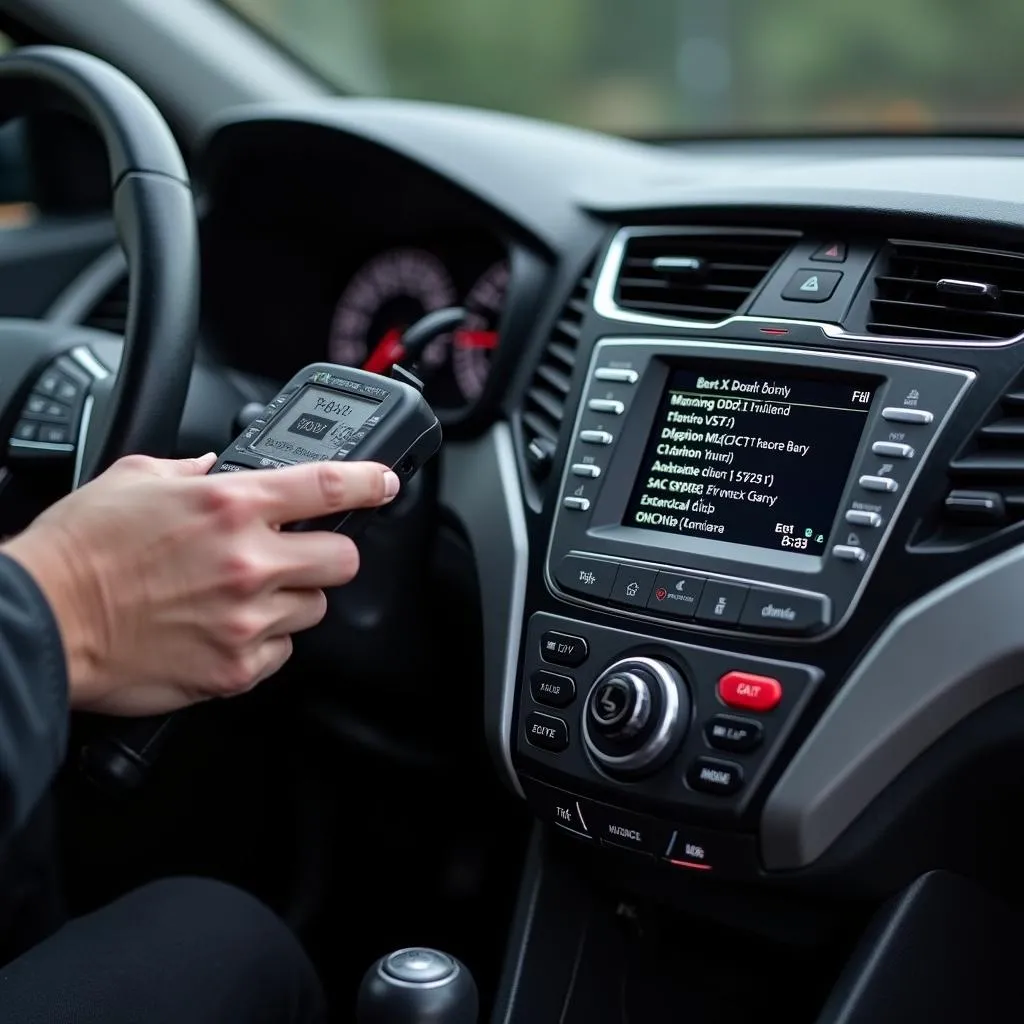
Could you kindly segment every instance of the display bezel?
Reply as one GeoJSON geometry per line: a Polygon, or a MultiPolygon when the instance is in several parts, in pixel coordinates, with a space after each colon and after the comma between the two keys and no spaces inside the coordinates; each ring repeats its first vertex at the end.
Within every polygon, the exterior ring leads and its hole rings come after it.
{"type": "Polygon", "coordinates": [[[966,368],[883,357],[741,342],[652,337],[606,337],[594,343],[561,469],[545,566],[545,583],[551,592],[568,603],[614,611],[619,615],[707,633],[735,635],[740,626],[721,627],[673,617],[657,609],[636,607],[568,590],[557,582],[554,571],[564,556],[571,554],[672,572],[688,572],[714,579],[796,593],[825,595],[831,607],[827,628],[810,637],[774,636],[767,639],[819,641],[840,628],[859,598],[927,457],[976,374],[966,368]],[[672,365],[686,361],[719,367],[756,364],[769,365],[780,375],[820,375],[834,378],[878,378],[870,412],[834,520],[824,556],[799,554],[623,526],[621,521],[672,365]],[[915,457],[894,467],[893,476],[900,482],[897,493],[871,494],[859,486],[860,476],[878,474],[882,460],[870,452],[874,440],[895,440],[893,431],[902,425],[885,420],[881,412],[890,405],[904,405],[912,389],[935,418],[927,425],[908,428],[914,435],[915,457]],[[859,563],[838,558],[833,551],[857,529],[844,521],[848,509],[881,512],[881,527],[859,531],[866,556],[859,563]],[[607,415],[588,409],[589,398],[610,398],[613,392],[627,407],[624,416],[607,415]],[[596,367],[627,370],[636,375],[636,384],[610,384],[595,379],[596,367]],[[615,435],[614,443],[606,447],[582,444],[580,432],[600,429],[615,435]],[[584,480],[571,474],[572,464],[589,461],[600,467],[599,477],[584,480]],[[585,510],[569,507],[564,502],[578,496],[590,503],[585,510]]]}
{"type": "Polygon", "coordinates": [[[337,458],[338,453],[346,449],[351,439],[361,432],[364,437],[369,420],[380,415],[381,399],[346,389],[331,386],[323,382],[308,379],[290,395],[286,403],[274,414],[260,431],[248,444],[249,451],[254,455],[261,458],[268,458],[292,465],[307,461],[331,461],[337,458]],[[284,454],[258,450],[257,446],[263,443],[300,402],[305,394],[312,390],[319,390],[355,402],[364,403],[373,407],[354,431],[327,458],[316,460],[297,460],[284,454]]]}
{"type": "MultiPolygon", "coordinates": [[[[646,455],[661,407],[675,371],[683,368],[715,376],[719,372],[697,353],[683,357],[671,356],[653,358],[638,388],[636,405],[640,407],[619,440],[617,454],[622,466],[633,464],[636,469],[624,490],[617,486],[602,488],[591,523],[600,535],[683,555],[704,555],[809,573],[820,571],[842,510],[846,486],[837,498],[821,553],[808,553],[724,540],[685,533],[674,533],[629,525],[624,521],[640,478],[645,471],[646,455]]],[[[729,365],[729,374],[737,376],[773,376],[780,380],[840,384],[872,390],[872,401],[865,409],[859,438],[850,458],[845,477],[848,484],[850,471],[862,454],[865,434],[885,379],[882,375],[835,370],[779,366],[762,361],[737,362],[729,365]]]]}

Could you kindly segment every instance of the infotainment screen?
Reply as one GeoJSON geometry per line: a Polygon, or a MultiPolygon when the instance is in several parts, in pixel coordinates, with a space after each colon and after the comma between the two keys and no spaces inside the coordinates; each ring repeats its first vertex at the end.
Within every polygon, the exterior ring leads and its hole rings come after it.
{"type": "Polygon", "coordinates": [[[804,378],[776,374],[773,367],[754,367],[748,373],[679,368],[671,372],[624,519],[624,526],[816,556],[824,551],[874,396],[874,380],[848,377],[804,378]]]}

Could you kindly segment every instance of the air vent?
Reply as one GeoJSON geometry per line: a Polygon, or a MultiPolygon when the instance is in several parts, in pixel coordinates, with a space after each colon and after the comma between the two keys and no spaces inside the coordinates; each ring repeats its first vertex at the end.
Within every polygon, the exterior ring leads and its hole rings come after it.
{"type": "Polygon", "coordinates": [[[798,238],[798,233],[732,229],[694,229],[657,235],[639,234],[627,238],[615,288],[615,301],[620,309],[666,318],[704,322],[718,322],[738,312],[761,284],[769,272],[798,238]]]}
{"type": "Polygon", "coordinates": [[[126,329],[128,305],[128,276],[122,276],[94,303],[82,321],[83,326],[106,331],[120,335],[124,334],[126,329]]]}
{"type": "Polygon", "coordinates": [[[1024,256],[1003,252],[936,244],[891,240],[882,256],[882,272],[875,279],[876,294],[871,303],[871,322],[866,326],[869,333],[911,338],[955,339],[977,341],[1003,341],[1024,332],[1024,256]]]}
{"type": "Polygon", "coordinates": [[[944,502],[944,518],[948,523],[994,528],[1024,519],[1024,378],[1016,382],[1002,398],[995,412],[954,459],[949,469],[952,487],[944,502]]]}
{"type": "Polygon", "coordinates": [[[542,357],[535,371],[525,396],[522,418],[525,448],[532,475],[538,480],[545,478],[550,470],[564,414],[584,318],[592,279],[592,265],[580,279],[555,323],[542,357]]]}

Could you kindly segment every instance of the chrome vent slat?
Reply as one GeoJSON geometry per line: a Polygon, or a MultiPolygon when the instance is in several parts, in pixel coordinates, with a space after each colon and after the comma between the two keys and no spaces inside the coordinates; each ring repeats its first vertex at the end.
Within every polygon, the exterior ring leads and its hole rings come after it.
{"type": "Polygon", "coordinates": [[[932,243],[890,240],[883,253],[880,272],[874,278],[875,295],[871,300],[871,317],[866,329],[869,334],[903,337],[958,338],[977,341],[1001,342],[1019,335],[1024,329],[1024,256],[1014,253],[932,243]],[[956,283],[974,283],[979,294],[971,295],[968,288],[956,289],[956,283]]]}
{"type": "Polygon", "coordinates": [[[614,302],[623,310],[699,322],[716,322],[735,315],[794,243],[797,234],[748,229],[694,229],[683,231],[632,235],[626,242],[614,291],[614,302]],[[669,266],[675,259],[681,267],[675,270],[669,266]]]}

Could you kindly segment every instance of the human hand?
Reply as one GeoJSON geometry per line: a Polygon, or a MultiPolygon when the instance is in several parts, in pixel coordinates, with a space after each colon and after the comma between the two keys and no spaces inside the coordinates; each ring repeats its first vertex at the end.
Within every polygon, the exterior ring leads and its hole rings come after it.
{"type": "Polygon", "coordinates": [[[292,654],[291,635],[319,623],[327,609],[323,588],[349,583],[359,568],[358,550],[352,540],[336,532],[281,532],[280,525],[347,510],[385,505],[396,495],[400,481],[387,467],[371,463],[314,463],[273,470],[206,475],[216,458],[210,454],[200,459],[173,461],[131,455],[48,509],[23,532],[0,547],[31,574],[51,604],[61,632],[68,668],[71,706],[80,709],[125,716],[161,714],[200,700],[243,693],[278,670],[292,654]]]}

